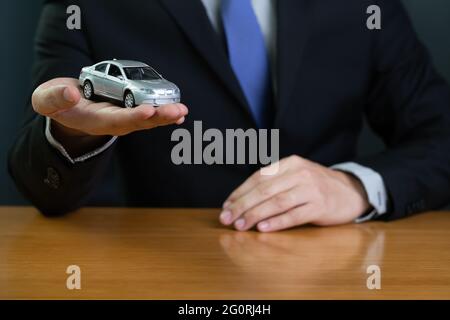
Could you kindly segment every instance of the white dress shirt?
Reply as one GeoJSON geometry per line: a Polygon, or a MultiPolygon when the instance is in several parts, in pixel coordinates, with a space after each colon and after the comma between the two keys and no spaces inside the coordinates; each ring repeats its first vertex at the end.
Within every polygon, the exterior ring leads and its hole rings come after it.
{"type": "MultiPolygon", "coordinates": [[[[347,172],[358,178],[361,182],[367,194],[369,202],[373,209],[369,212],[356,219],[355,222],[361,222],[369,220],[386,213],[388,200],[387,193],[384,182],[380,174],[373,170],[353,162],[347,162],[334,165],[330,168],[347,172]]],[[[276,75],[276,26],[276,10],[275,5],[276,0],[251,0],[254,11],[264,37],[271,64],[272,75],[276,75]]],[[[51,134],[51,120],[47,118],[46,123],[45,134],[47,139],[50,144],[61,152],[67,160],[73,164],[84,161],[99,154],[111,146],[118,137],[113,137],[103,146],[77,158],[72,158],[65,149],[51,134]]],[[[204,7],[214,29],[221,35],[223,31],[220,15],[220,8],[221,0],[202,0],[204,7]]],[[[274,86],[276,90],[276,79],[274,79],[274,86]]]]}

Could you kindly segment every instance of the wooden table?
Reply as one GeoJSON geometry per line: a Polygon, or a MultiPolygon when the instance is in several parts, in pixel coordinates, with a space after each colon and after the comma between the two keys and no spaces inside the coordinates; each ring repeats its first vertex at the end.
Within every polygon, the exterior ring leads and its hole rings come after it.
{"type": "Polygon", "coordinates": [[[378,222],[323,228],[308,226],[277,233],[239,232],[221,226],[218,222],[219,209],[165,209],[87,208],[59,218],[46,218],[30,207],[0,207],[0,298],[48,298],[203,299],[393,299],[401,298],[450,299],[450,212],[432,212],[390,223],[378,222]],[[66,286],[66,270],[69,265],[79,265],[81,272],[81,290],[68,290],[66,286]],[[381,272],[381,290],[369,290],[366,283],[369,275],[366,268],[371,265],[379,265],[381,272]]]}

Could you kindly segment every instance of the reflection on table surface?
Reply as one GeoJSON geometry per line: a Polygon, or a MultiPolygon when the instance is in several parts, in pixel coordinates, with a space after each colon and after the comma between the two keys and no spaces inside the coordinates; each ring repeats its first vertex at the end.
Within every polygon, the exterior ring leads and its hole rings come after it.
{"type": "Polygon", "coordinates": [[[308,226],[277,233],[239,232],[221,226],[217,219],[219,209],[164,209],[86,208],[63,217],[50,219],[43,217],[30,207],[2,207],[0,211],[0,298],[147,298],[170,299],[310,299],[372,298],[376,299],[405,298],[450,298],[450,212],[432,212],[390,223],[376,222],[325,228],[308,226]],[[65,269],[70,265],[77,265],[81,267],[82,290],[67,290],[65,269]],[[381,290],[369,290],[366,284],[368,276],[367,268],[372,265],[380,266],[381,273],[381,290]]]}

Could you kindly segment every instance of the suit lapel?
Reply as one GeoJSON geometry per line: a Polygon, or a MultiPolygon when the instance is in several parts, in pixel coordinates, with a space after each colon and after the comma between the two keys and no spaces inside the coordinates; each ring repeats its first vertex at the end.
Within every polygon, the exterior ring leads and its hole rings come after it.
{"type": "Polygon", "coordinates": [[[159,0],[172,16],[199,53],[205,60],[215,73],[222,81],[225,87],[231,92],[241,105],[251,117],[251,112],[247,102],[237,79],[229,63],[224,44],[220,40],[211,24],[201,1],[197,0],[159,0]]]}
{"type": "Polygon", "coordinates": [[[276,123],[282,113],[291,102],[290,100],[293,96],[293,92],[295,82],[298,75],[302,54],[312,25],[313,19],[312,0],[277,0],[277,79],[278,83],[277,88],[277,112],[275,122],[276,123]]]}

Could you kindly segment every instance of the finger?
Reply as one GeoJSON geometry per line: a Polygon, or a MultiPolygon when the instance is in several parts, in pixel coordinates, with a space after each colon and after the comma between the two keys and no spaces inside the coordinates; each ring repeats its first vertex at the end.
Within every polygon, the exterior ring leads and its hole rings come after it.
{"type": "Polygon", "coordinates": [[[232,192],[224,202],[223,204],[223,208],[227,208],[232,202],[239,198],[244,194],[248,192],[252,189],[258,184],[262,182],[270,180],[275,177],[282,174],[288,170],[289,168],[285,166],[286,161],[283,159],[278,162],[280,167],[278,171],[275,175],[265,175],[261,174],[261,169],[252,174],[248,179],[232,192]]]}
{"type": "Polygon", "coordinates": [[[188,108],[182,104],[171,104],[169,105],[164,105],[157,108],[155,114],[150,121],[159,126],[164,125],[175,123],[180,119],[188,114],[188,108]]]}
{"type": "Polygon", "coordinates": [[[35,111],[43,115],[48,116],[58,111],[70,108],[74,106],[80,101],[81,97],[79,90],[75,87],[68,85],[55,85],[50,87],[41,86],[37,88],[33,93],[32,98],[32,104],[35,111]]]}
{"type": "MultiPolygon", "coordinates": [[[[84,130],[92,134],[106,134],[119,136],[127,134],[135,131],[149,129],[159,126],[171,124],[181,120],[186,113],[186,109],[176,105],[167,105],[156,108],[150,105],[140,105],[135,108],[120,108],[112,106],[107,107],[101,104],[95,104],[97,112],[90,123],[84,122],[89,127],[84,130]]],[[[88,106],[91,110],[95,106],[88,106]]]]}
{"type": "Polygon", "coordinates": [[[303,225],[309,223],[313,220],[314,214],[314,207],[310,204],[306,204],[290,210],[287,212],[274,217],[272,217],[257,224],[257,229],[262,232],[270,232],[282,230],[297,226],[303,225]]]}
{"type": "Polygon", "coordinates": [[[121,108],[114,110],[112,114],[106,113],[104,116],[103,124],[106,130],[111,130],[113,134],[119,136],[131,133],[132,132],[156,127],[159,123],[157,119],[154,118],[157,112],[155,107],[150,105],[141,105],[131,109],[127,108],[121,108]]]}
{"type": "Polygon", "coordinates": [[[243,214],[235,223],[235,228],[242,231],[250,229],[256,224],[271,217],[284,213],[296,207],[309,203],[311,199],[308,185],[299,185],[291,189],[279,193],[267,200],[252,208],[243,214]]]}
{"type": "Polygon", "coordinates": [[[288,171],[306,166],[307,162],[305,162],[303,158],[294,155],[294,156],[285,157],[275,164],[277,165],[277,169],[274,174],[266,175],[268,174],[261,174],[263,169],[270,171],[272,171],[268,168],[275,165],[271,164],[257,171],[242,184],[230,194],[223,204],[223,208],[228,207],[231,203],[231,202],[240,197],[256,186],[260,182],[269,180],[274,177],[281,175],[288,171]]]}
{"type": "Polygon", "coordinates": [[[179,118],[176,122],[177,125],[182,125],[180,124],[184,123],[185,119],[184,115],[183,117],[179,118]]]}
{"type": "Polygon", "coordinates": [[[232,223],[243,215],[246,211],[279,193],[292,188],[297,184],[302,181],[302,176],[301,172],[296,172],[294,173],[288,172],[286,173],[263,181],[235,200],[231,200],[229,205],[224,209],[224,213],[221,214],[222,222],[227,225],[232,223]]]}
{"type": "Polygon", "coordinates": [[[159,126],[163,126],[173,124],[179,124],[183,123],[188,112],[186,107],[181,104],[175,104],[171,105],[166,105],[155,108],[155,114],[147,118],[144,122],[139,124],[138,129],[141,130],[154,128],[159,126]]]}
{"type": "Polygon", "coordinates": [[[186,105],[179,103],[176,105],[180,108],[181,112],[185,114],[186,116],[188,113],[188,109],[186,105]]]}
{"type": "Polygon", "coordinates": [[[93,103],[87,100],[83,100],[74,108],[67,109],[62,112],[53,113],[52,118],[66,126],[79,130],[91,135],[122,135],[138,129],[140,123],[144,122],[156,112],[153,106],[141,106],[134,108],[126,108],[118,107],[107,102],[93,103]]]}
{"type": "Polygon", "coordinates": [[[273,176],[265,175],[261,175],[259,169],[258,171],[254,173],[232,192],[224,202],[223,204],[223,208],[226,209],[230,206],[232,202],[239,198],[243,195],[248,192],[253,188],[259,183],[270,180],[275,177],[273,176]]]}

